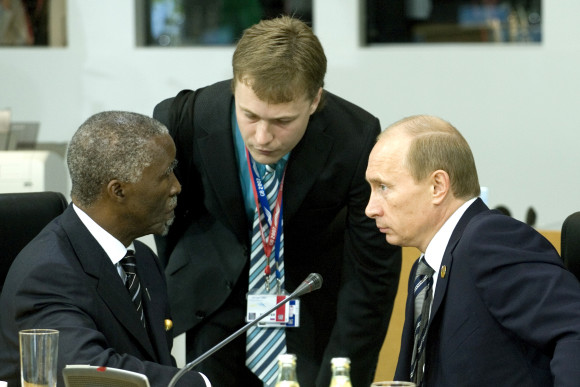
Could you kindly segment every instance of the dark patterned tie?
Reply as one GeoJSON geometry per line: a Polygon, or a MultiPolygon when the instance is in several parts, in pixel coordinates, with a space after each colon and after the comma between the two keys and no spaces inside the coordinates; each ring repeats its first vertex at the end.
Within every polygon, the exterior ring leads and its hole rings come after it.
{"type": "Polygon", "coordinates": [[[428,327],[430,307],[431,306],[433,277],[434,271],[426,262],[423,255],[419,260],[414,283],[414,293],[415,307],[414,311],[415,325],[413,354],[412,357],[410,379],[419,387],[420,387],[423,379],[423,370],[425,362],[425,340],[428,327]]]}
{"type": "Polygon", "coordinates": [[[143,310],[142,298],[141,289],[139,278],[137,274],[136,259],[133,251],[128,249],[125,257],[121,261],[121,265],[126,274],[126,278],[125,285],[130,295],[130,296],[142,323],[145,327],[145,320],[143,310]]]}
{"type": "MultiPolygon", "coordinates": [[[[278,367],[277,356],[286,352],[286,344],[285,329],[253,326],[247,331],[246,350],[246,366],[263,381],[265,386],[273,386],[276,380],[278,367]]],[[[275,294],[277,290],[277,284],[274,279],[269,291],[266,290],[264,270],[268,260],[264,252],[259,222],[261,221],[265,236],[269,234],[269,226],[264,217],[264,211],[260,211],[260,220],[256,209],[254,218],[252,240],[252,250],[250,262],[249,291],[259,289],[264,292],[275,294]]],[[[275,170],[269,166],[266,166],[266,172],[262,182],[272,211],[277,198],[279,182],[275,175],[275,170]]],[[[280,261],[279,270],[281,275],[280,286],[284,288],[283,239],[283,234],[281,238],[279,257],[280,261]]],[[[275,253],[273,249],[269,262],[273,274],[275,271],[275,253]]],[[[282,218],[279,223],[282,224],[282,218]]]]}

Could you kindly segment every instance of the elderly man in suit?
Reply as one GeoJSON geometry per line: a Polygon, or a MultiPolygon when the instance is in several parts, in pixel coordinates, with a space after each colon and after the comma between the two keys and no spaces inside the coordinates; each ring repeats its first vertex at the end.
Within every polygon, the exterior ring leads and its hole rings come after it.
{"type": "MultiPolygon", "coordinates": [[[[153,386],[166,386],[178,370],[170,352],[173,338],[170,313],[162,267],[154,253],[144,244],[134,239],[151,233],[164,234],[173,220],[177,197],[181,188],[173,172],[175,165],[175,146],[166,128],[156,120],[139,114],[113,111],[96,114],[82,124],[70,142],[67,159],[72,181],[72,204],[20,252],[9,270],[0,300],[0,379],[14,386],[20,385],[18,332],[23,329],[38,328],[51,328],[59,331],[58,384],[63,386],[62,369],[68,364],[80,364],[118,368],[145,374],[153,386]]],[[[191,371],[180,380],[187,386],[205,386],[210,384],[205,376],[191,371]]]]}
{"type": "Polygon", "coordinates": [[[366,176],[371,188],[371,196],[366,211],[389,242],[396,245],[416,247],[423,253],[412,269],[409,281],[405,322],[395,379],[414,381],[418,386],[435,387],[462,386],[577,386],[580,380],[580,285],[575,277],[565,269],[557,252],[549,242],[530,226],[488,208],[479,197],[480,191],[475,162],[468,144],[461,134],[448,122],[434,116],[413,116],[393,124],[382,133],[370,156],[366,176]]]}

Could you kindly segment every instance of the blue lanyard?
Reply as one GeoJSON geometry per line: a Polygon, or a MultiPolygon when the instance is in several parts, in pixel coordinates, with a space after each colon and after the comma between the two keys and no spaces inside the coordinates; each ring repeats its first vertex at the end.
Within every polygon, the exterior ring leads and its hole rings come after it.
{"type": "Polygon", "coordinates": [[[252,179],[254,196],[258,213],[258,219],[260,226],[263,247],[267,258],[267,263],[265,271],[267,278],[270,273],[269,260],[272,250],[274,246],[276,265],[276,277],[279,282],[281,281],[281,274],[279,269],[280,261],[280,252],[281,236],[283,232],[283,188],[285,173],[285,169],[281,180],[274,209],[272,212],[255,162],[246,147],[246,154],[248,162],[248,166],[252,179]],[[268,237],[266,238],[263,232],[262,225],[260,219],[260,207],[263,209],[266,220],[270,228],[268,237]]]}

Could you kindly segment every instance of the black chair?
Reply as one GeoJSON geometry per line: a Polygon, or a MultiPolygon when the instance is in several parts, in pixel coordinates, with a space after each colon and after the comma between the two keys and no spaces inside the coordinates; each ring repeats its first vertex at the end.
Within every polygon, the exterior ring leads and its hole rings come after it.
{"type": "Polygon", "coordinates": [[[61,214],[68,205],[66,199],[62,193],[54,192],[36,192],[34,193],[6,193],[0,194],[0,293],[3,287],[8,270],[14,259],[27,243],[33,239],[52,219],[61,214]]]}
{"type": "Polygon", "coordinates": [[[575,212],[567,217],[562,225],[561,238],[561,256],[566,267],[580,280],[580,212],[575,212]]]}

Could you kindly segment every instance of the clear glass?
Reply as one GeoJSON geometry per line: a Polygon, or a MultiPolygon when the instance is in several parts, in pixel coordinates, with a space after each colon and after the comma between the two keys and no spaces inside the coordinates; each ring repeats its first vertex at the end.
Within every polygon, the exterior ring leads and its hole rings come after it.
{"type": "Polygon", "coordinates": [[[59,331],[51,329],[31,329],[27,330],[20,330],[19,335],[21,367],[21,381],[22,387],[56,387],[57,376],[58,343],[59,335],[59,331]]]}

